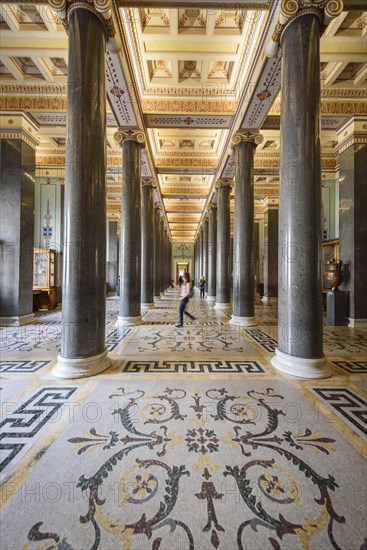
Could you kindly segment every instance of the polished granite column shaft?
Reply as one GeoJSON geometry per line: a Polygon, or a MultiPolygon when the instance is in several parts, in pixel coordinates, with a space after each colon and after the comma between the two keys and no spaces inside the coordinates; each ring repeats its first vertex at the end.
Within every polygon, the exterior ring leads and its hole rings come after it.
{"type": "Polygon", "coordinates": [[[141,324],[141,148],[144,143],[144,135],[140,132],[125,131],[121,129],[115,133],[115,140],[121,144],[122,150],[122,189],[121,212],[120,259],[121,286],[120,294],[118,324],[123,325],[141,324]]]}
{"type": "Polygon", "coordinates": [[[217,265],[216,288],[216,300],[215,309],[231,309],[230,296],[231,273],[230,262],[230,196],[232,181],[227,179],[219,179],[215,185],[218,193],[217,214],[217,265]]]}
{"type": "Polygon", "coordinates": [[[202,274],[202,233],[201,228],[199,229],[198,240],[198,284],[202,274]]]}
{"type": "Polygon", "coordinates": [[[208,266],[207,289],[207,301],[212,304],[215,303],[216,297],[216,275],[217,265],[216,261],[217,247],[217,204],[211,204],[208,209],[209,212],[208,217],[208,266]]]}
{"type": "Polygon", "coordinates": [[[154,308],[154,214],[153,189],[156,185],[153,178],[142,178],[141,197],[141,244],[142,248],[141,259],[141,308],[154,308]]]}
{"type": "Polygon", "coordinates": [[[160,228],[160,209],[158,204],[156,204],[154,210],[154,272],[154,298],[157,299],[160,297],[160,291],[161,269],[161,251],[160,228]]]}
{"type": "Polygon", "coordinates": [[[320,130],[320,19],[317,13],[304,13],[295,17],[286,27],[281,37],[282,63],[281,104],[286,107],[281,110],[281,153],[279,227],[279,250],[278,347],[272,361],[273,366],[286,373],[304,378],[320,378],[328,375],[323,349],[321,274],[321,155],[320,130]]]}
{"type": "Polygon", "coordinates": [[[61,352],[53,371],[55,375],[64,378],[86,377],[101,372],[110,366],[105,345],[106,250],[106,109],[105,64],[106,41],[105,28],[99,18],[90,10],[78,8],[71,11],[68,16],[69,29],[68,38],[68,94],[65,184],[65,229],[63,267],[63,298],[61,352]]]}
{"type": "Polygon", "coordinates": [[[259,222],[255,220],[254,227],[254,270],[255,288],[255,292],[259,291],[258,290],[259,278],[259,222]]]}
{"type": "MultiPolygon", "coordinates": [[[[207,281],[208,275],[208,222],[207,218],[206,218],[203,223],[203,274],[205,278],[206,282],[207,281]]],[[[206,285],[206,289],[207,291],[207,287],[206,285]]]]}
{"type": "Polygon", "coordinates": [[[255,325],[254,290],[254,154],[256,145],[263,141],[263,136],[258,133],[243,132],[235,134],[233,139],[235,159],[234,234],[233,273],[233,314],[230,323],[247,326],[255,325]]]}
{"type": "Polygon", "coordinates": [[[108,220],[108,230],[107,271],[107,285],[108,292],[116,292],[118,283],[118,242],[117,225],[117,221],[108,220]]]}
{"type": "Polygon", "coordinates": [[[1,236],[0,247],[1,251],[0,266],[0,325],[21,325],[34,321],[33,306],[33,257],[34,235],[34,208],[35,186],[34,178],[35,168],[35,150],[22,140],[18,139],[1,139],[0,144],[1,195],[0,200],[0,232],[1,236]]]}
{"type": "Polygon", "coordinates": [[[165,230],[164,225],[164,221],[162,216],[161,214],[160,224],[160,228],[159,232],[161,247],[161,273],[160,284],[160,288],[161,296],[164,292],[165,288],[164,284],[165,272],[165,247],[164,234],[165,230]]]}
{"type": "Polygon", "coordinates": [[[270,303],[277,302],[278,292],[278,239],[279,231],[278,200],[269,198],[266,203],[264,215],[264,295],[262,299],[263,303],[270,303]]]}

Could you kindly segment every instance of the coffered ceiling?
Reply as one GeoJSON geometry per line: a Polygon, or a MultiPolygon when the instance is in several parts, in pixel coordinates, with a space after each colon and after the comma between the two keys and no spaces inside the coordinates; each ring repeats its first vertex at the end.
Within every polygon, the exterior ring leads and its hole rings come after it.
{"type": "MultiPolygon", "coordinates": [[[[261,215],[264,198],[278,194],[280,138],[280,91],[281,57],[268,59],[264,52],[278,20],[279,1],[244,2],[239,5],[228,1],[192,2],[170,1],[150,2],[119,0],[113,7],[118,18],[122,48],[119,53],[106,52],[107,116],[107,206],[109,217],[118,217],[121,209],[121,155],[113,136],[119,126],[144,129],[147,137],[147,146],[142,155],[142,174],[156,177],[159,184],[154,198],[164,206],[164,215],[173,241],[193,242],[207,205],[212,198],[216,178],[234,176],[234,159],[230,147],[231,136],[240,128],[261,130],[265,141],[257,148],[255,160],[255,215],[261,215]]],[[[4,136],[15,123],[17,113],[24,112],[31,123],[26,131],[36,150],[37,173],[64,176],[66,134],[68,39],[60,17],[45,3],[0,3],[0,88],[1,130],[4,136]]],[[[363,11],[363,2],[345,0],[346,10],[325,29],[321,41],[322,126],[323,170],[336,173],[338,167],[336,130],[350,115],[366,115],[367,41],[367,12],[363,11]]]]}

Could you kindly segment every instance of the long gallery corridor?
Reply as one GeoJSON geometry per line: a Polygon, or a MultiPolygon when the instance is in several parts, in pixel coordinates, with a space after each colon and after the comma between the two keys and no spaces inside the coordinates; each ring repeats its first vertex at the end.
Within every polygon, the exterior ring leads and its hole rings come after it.
{"type": "Polygon", "coordinates": [[[156,308],[145,312],[142,325],[116,328],[118,297],[107,297],[106,346],[113,363],[110,369],[90,379],[59,380],[50,373],[60,349],[61,311],[37,315],[34,323],[25,326],[3,328],[1,343],[2,403],[2,522],[8,526],[1,539],[1,548],[31,550],[128,549],[141,550],[226,549],[365,549],[366,475],[366,329],[324,326],[324,351],[333,375],[330,379],[304,380],[283,376],[271,366],[270,359],[277,344],[277,302],[256,303],[257,327],[239,327],[228,324],[228,314],[211,308],[196,292],[188,308],[198,319],[176,329],[179,292],[171,288],[156,302],[156,308]]]}

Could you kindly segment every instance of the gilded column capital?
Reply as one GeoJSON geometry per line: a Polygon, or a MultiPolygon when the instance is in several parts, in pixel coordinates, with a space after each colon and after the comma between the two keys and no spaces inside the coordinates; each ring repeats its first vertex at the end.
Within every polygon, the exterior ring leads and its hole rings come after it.
{"type": "Polygon", "coordinates": [[[222,179],[218,179],[215,183],[215,188],[217,188],[218,189],[223,187],[223,188],[227,187],[232,188],[233,186],[233,179],[221,178],[222,179]]]}
{"type": "Polygon", "coordinates": [[[69,18],[70,13],[75,9],[83,8],[94,13],[101,21],[104,27],[108,44],[109,51],[116,53],[120,50],[122,46],[118,29],[118,23],[112,0],[48,0],[48,4],[58,15],[62,19],[65,29],[68,30],[69,18]]]}
{"type": "Polygon", "coordinates": [[[280,13],[277,25],[270,41],[266,49],[266,55],[271,58],[277,56],[279,51],[279,46],[283,32],[289,23],[297,17],[307,14],[312,13],[316,15],[320,19],[320,23],[326,26],[334,18],[340,15],[343,10],[343,0],[282,0],[280,8],[280,13]]]}
{"type": "Polygon", "coordinates": [[[264,138],[262,134],[258,132],[245,131],[241,131],[235,133],[232,138],[232,146],[233,148],[238,144],[242,142],[248,142],[253,143],[255,147],[261,143],[263,142],[264,138]]]}
{"type": "Polygon", "coordinates": [[[145,177],[141,178],[141,186],[144,187],[150,187],[155,188],[157,187],[157,183],[155,179],[150,177],[145,177]]]}
{"type": "Polygon", "coordinates": [[[123,128],[119,128],[119,130],[114,134],[114,138],[117,143],[121,146],[128,141],[134,141],[143,147],[145,146],[145,136],[143,132],[139,130],[127,130],[123,128]]]}

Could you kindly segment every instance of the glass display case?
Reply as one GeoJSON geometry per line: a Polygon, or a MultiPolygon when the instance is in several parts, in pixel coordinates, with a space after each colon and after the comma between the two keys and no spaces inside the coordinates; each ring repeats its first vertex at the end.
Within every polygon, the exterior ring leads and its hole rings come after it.
{"type": "Polygon", "coordinates": [[[329,240],[323,241],[322,246],[322,290],[324,294],[331,290],[333,278],[335,273],[336,262],[339,261],[339,239],[329,240]]]}
{"type": "Polygon", "coordinates": [[[56,306],[56,288],[55,284],[56,264],[56,251],[52,249],[47,249],[35,248],[33,251],[33,285],[34,309],[54,309],[56,306]]]}

